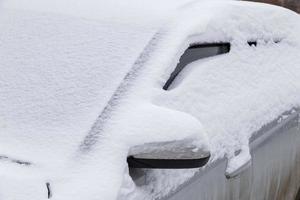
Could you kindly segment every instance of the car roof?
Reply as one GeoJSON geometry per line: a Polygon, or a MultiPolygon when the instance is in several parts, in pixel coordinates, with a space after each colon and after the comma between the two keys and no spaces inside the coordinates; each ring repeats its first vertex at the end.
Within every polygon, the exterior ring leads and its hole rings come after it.
{"type": "Polygon", "coordinates": [[[110,21],[110,22],[115,20],[126,21],[126,23],[148,23],[152,21],[158,21],[165,17],[170,17],[170,14],[188,3],[193,2],[193,0],[179,0],[175,1],[167,0],[162,2],[157,0],[149,1],[145,1],[131,0],[126,2],[118,1],[92,0],[81,1],[79,0],[57,0],[49,1],[45,0],[41,1],[37,0],[32,0],[28,1],[24,0],[5,0],[1,2],[2,7],[13,9],[26,10],[34,12],[51,13],[59,15],[67,15],[75,17],[84,18],[88,20],[102,20],[106,19],[110,21]]]}

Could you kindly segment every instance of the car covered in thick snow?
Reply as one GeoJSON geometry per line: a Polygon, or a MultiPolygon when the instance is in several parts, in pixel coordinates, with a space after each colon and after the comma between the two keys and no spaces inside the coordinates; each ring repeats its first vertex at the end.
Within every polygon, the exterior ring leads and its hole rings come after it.
{"type": "Polygon", "coordinates": [[[2,0],[0,4],[0,200],[40,200],[45,199],[68,200],[125,200],[158,199],[162,200],[261,199],[295,199],[300,185],[300,55],[300,18],[298,14],[283,8],[264,4],[238,1],[181,0],[177,1],[139,0],[122,1],[86,0],[2,0]]]}

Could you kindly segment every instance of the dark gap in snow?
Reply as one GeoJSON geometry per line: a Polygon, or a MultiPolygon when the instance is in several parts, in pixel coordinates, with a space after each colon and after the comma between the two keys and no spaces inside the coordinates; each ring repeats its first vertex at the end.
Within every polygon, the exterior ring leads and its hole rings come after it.
{"type": "Polygon", "coordinates": [[[255,41],[249,41],[247,42],[249,46],[255,46],[256,47],[257,46],[257,42],[255,41]]]}
{"type": "Polygon", "coordinates": [[[222,54],[228,53],[230,50],[230,43],[210,43],[206,44],[201,44],[191,45],[184,53],[181,57],[175,69],[171,74],[169,78],[163,87],[164,90],[168,90],[170,86],[176,78],[181,71],[189,64],[200,59],[206,58],[219,55],[222,54]]]}
{"type": "Polygon", "coordinates": [[[6,161],[22,165],[27,165],[27,166],[31,165],[31,163],[26,161],[23,161],[15,159],[10,158],[6,156],[2,156],[4,155],[0,156],[0,160],[6,161]]]}
{"type": "Polygon", "coordinates": [[[51,186],[49,182],[46,183],[46,185],[48,194],[48,198],[49,200],[52,196],[51,186]]]}
{"type": "MultiPolygon", "coordinates": [[[[249,46],[255,46],[256,48],[257,44],[257,41],[249,41],[247,42],[249,46]]],[[[276,44],[280,43],[281,41],[281,39],[275,39],[272,41],[276,44]]],[[[264,42],[269,42],[267,40],[264,42]]]]}

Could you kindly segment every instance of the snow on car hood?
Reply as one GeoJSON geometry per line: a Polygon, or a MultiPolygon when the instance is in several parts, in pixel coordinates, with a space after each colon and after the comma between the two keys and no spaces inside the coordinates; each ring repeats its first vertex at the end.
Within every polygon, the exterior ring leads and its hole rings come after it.
{"type": "Polygon", "coordinates": [[[22,155],[20,159],[29,160],[34,160],[35,155],[48,157],[47,159],[54,159],[59,154],[68,152],[60,152],[63,148],[55,148],[63,145],[65,150],[79,144],[79,142],[88,131],[99,114],[103,109],[118,86],[154,33],[151,29],[112,24],[107,22],[87,21],[81,19],[22,11],[2,10],[0,16],[1,41],[0,50],[0,79],[1,83],[0,94],[1,109],[0,107],[1,141],[0,150],[1,154],[14,156],[22,155]]]}
{"type": "MultiPolygon", "coordinates": [[[[131,146],[149,142],[177,140],[193,136],[201,148],[207,148],[207,134],[214,158],[221,157],[247,145],[251,132],[292,106],[299,105],[299,97],[296,93],[300,88],[297,78],[300,73],[298,63],[299,41],[296,36],[299,31],[299,16],[284,9],[242,2],[233,2],[225,3],[208,1],[202,3],[181,1],[178,13],[162,4],[163,10],[153,9],[158,7],[154,0],[150,9],[140,4],[141,12],[135,13],[136,8],[122,11],[126,6],[114,9],[114,2],[107,9],[98,7],[104,13],[97,14],[97,8],[102,2],[81,7],[79,1],[44,1],[32,0],[33,4],[14,0],[4,1],[0,16],[0,84],[0,118],[1,128],[0,153],[8,157],[0,168],[3,176],[13,177],[29,188],[36,187],[39,192],[38,197],[23,191],[19,193],[14,191],[14,180],[6,188],[6,196],[12,199],[42,199],[43,189],[35,182],[50,182],[53,190],[53,199],[92,200],[100,199],[115,200],[122,183],[128,150],[131,146]],[[163,91],[162,86],[174,68],[180,56],[191,42],[219,42],[231,42],[232,50],[228,55],[206,60],[205,66],[193,67],[183,72],[185,79],[179,77],[171,91],[163,91]],[[33,164],[25,170],[12,164],[16,160],[28,161],[33,164]],[[258,48],[248,47],[247,40],[258,40],[258,48]],[[269,90],[273,84],[281,84],[276,93],[269,90]],[[276,39],[281,41],[275,49],[271,47],[276,39]],[[70,8],[60,9],[66,3],[73,3],[70,8]],[[237,120],[241,110],[246,110],[237,120]],[[264,74],[273,75],[265,79],[264,74]],[[269,59],[276,54],[276,60],[269,59]],[[40,180],[34,182],[33,176],[40,180]],[[113,14],[109,16],[109,9],[113,14]]],[[[194,174],[196,170],[184,172],[157,171],[150,174],[150,180],[154,180],[144,189],[142,196],[151,192],[154,197],[161,197],[175,188],[194,174]]],[[[132,182],[125,169],[125,180],[119,198],[129,199],[141,190],[132,187],[132,182]]]]}
{"type": "MultiPolygon", "coordinates": [[[[139,66],[139,56],[155,35],[162,20],[151,19],[149,24],[140,23],[137,17],[126,18],[127,14],[116,13],[112,16],[107,16],[108,12],[99,7],[104,13],[92,15],[85,11],[80,13],[80,5],[77,12],[60,11],[55,9],[61,2],[76,3],[75,1],[53,1],[29,1],[2,1],[0,5],[0,116],[0,166],[1,188],[0,195],[6,199],[47,199],[47,192],[46,183],[50,183],[54,199],[96,199],[100,196],[104,199],[115,199],[121,185],[129,146],[135,144],[154,140],[148,136],[157,135],[155,141],[159,140],[178,139],[193,135],[203,129],[196,119],[184,113],[160,107],[143,102],[139,104],[132,104],[129,112],[127,107],[122,114],[125,121],[121,123],[115,120],[110,120],[114,130],[105,129],[97,124],[99,120],[103,123],[111,114],[106,115],[105,111],[114,106],[109,104],[118,98],[115,94],[125,88],[121,83],[132,79],[127,74],[135,66],[139,66]],[[145,137],[135,140],[137,132],[141,133],[141,129],[135,128],[134,123],[142,124],[148,121],[144,131],[145,137]],[[188,130],[183,134],[173,137],[171,127],[184,121],[177,129],[182,132],[190,124],[188,130]],[[164,126],[164,120],[171,115],[171,126],[164,126]],[[88,136],[96,132],[97,138],[88,136]],[[155,126],[157,130],[150,130],[155,126]],[[160,135],[163,131],[167,135],[160,135]],[[96,143],[95,148],[90,147],[96,143]],[[152,119],[156,114],[156,119],[152,119]]],[[[109,5],[110,10],[115,9],[109,5]]],[[[88,10],[95,8],[90,6],[88,10]]]]}
{"type": "Polygon", "coordinates": [[[142,26],[132,25],[95,20],[89,20],[72,16],[18,9],[10,8],[1,8],[0,17],[0,105],[0,155],[9,158],[5,160],[18,160],[30,163],[34,166],[48,167],[52,165],[56,167],[63,163],[73,155],[99,115],[123,79],[155,32],[154,28],[142,26]]]}

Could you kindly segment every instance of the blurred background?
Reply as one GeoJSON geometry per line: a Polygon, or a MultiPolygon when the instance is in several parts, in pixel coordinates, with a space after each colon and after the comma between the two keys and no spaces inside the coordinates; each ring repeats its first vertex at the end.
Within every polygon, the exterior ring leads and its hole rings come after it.
{"type": "Polygon", "coordinates": [[[254,0],[252,1],[261,2],[268,3],[282,6],[288,8],[297,12],[300,13],[300,0],[254,0]]]}

